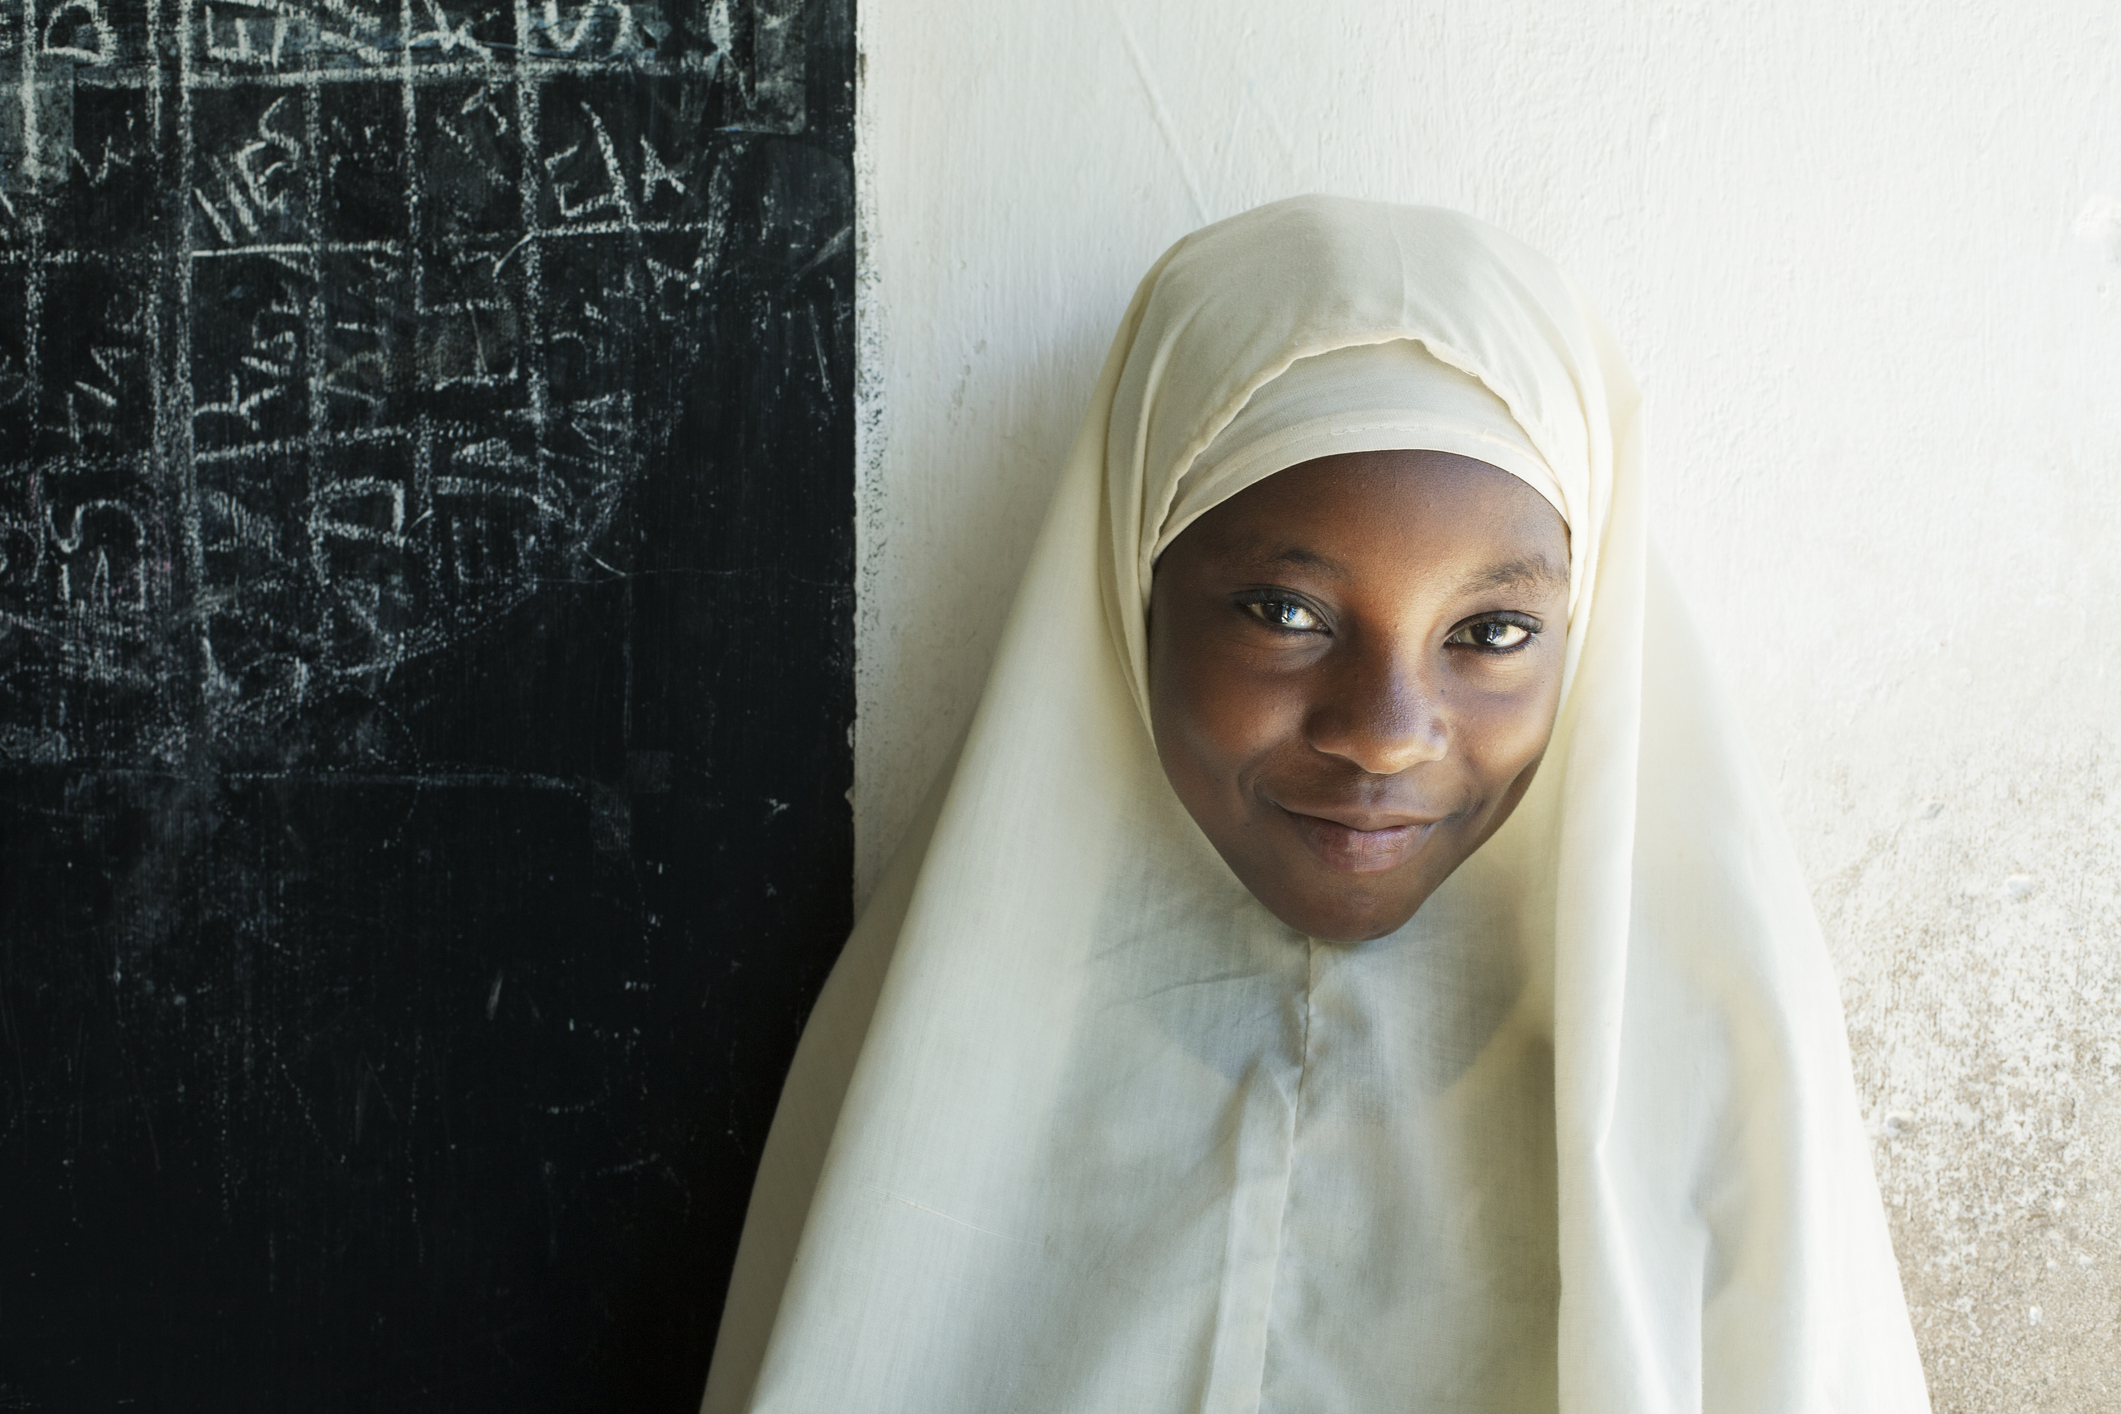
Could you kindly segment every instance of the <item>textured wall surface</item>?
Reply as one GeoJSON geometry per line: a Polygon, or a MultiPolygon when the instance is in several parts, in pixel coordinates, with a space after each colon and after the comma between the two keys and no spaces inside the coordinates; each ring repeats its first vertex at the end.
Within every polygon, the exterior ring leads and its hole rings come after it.
{"type": "Polygon", "coordinates": [[[1156,5],[863,0],[859,706],[855,803],[864,892],[969,713],[1028,543],[1131,284],[1173,238],[1261,201],[1312,189],[1454,205],[1499,223],[1561,259],[1607,314],[1645,382],[1655,435],[1656,525],[1774,780],[1841,966],[1859,1077],[1915,1319],[1940,1412],[2121,1408],[2121,559],[2110,548],[2121,509],[2121,13],[2102,0],[1996,5],[1691,3],[1586,6],[1561,0],[1166,0],[1156,5]]]}

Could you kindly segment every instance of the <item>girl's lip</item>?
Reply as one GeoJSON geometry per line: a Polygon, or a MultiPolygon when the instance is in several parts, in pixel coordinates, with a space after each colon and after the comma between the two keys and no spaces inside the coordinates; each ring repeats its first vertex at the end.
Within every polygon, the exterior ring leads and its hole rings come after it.
{"type": "Polygon", "coordinates": [[[1328,868],[1347,874],[1364,875],[1386,872],[1398,866],[1419,849],[1440,819],[1410,819],[1403,823],[1371,829],[1359,828],[1331,818],[1307,814],[1281,806],[1309,848],[1328,868]]]}

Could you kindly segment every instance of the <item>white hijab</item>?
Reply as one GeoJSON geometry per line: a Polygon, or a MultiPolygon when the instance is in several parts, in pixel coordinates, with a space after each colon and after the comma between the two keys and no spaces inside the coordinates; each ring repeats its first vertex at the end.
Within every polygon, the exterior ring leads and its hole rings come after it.
{"type": "Polygon", "coordinates": [[[850,941],[806,1029],[758,1176],[704,1403],[706,1414],[905,1414],[1498,1411],[1912,1414],[1928,1406],[1856,1108],[1834,979],[1803,884],[1740,738],[1646,541],[1637,390],[1606,332],[1561,272],[1510,237],[1449,211],[1307,197],[1261,208],[1186,237],[1146,277],[1120,327],[962,749],[850,941]],[[1155,556],[1192,517],[1318,450],[1438,447],[1480,457],[1524,477],[1562,510],[1572,537],[1567,686],[1551,749],[1517,814],[1394,935],[1358,946],[1311,941],[1278,922],[1235,880],[1169,790],[1147,729],[1145,612],[1155,556]]]}

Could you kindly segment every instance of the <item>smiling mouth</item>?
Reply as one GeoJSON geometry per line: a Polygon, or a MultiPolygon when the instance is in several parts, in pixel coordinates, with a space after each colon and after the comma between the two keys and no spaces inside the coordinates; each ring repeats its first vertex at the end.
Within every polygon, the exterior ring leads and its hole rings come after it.
{"type": "Polygon", "coordinates": [[[1335,872],[1359,875],[1382,873],[1397,867],[1418,851],[1442,818],[1411,821],[1368,829],[1278,806],[1291,820],[1298,833],[1317,858],[1335,872]]]}

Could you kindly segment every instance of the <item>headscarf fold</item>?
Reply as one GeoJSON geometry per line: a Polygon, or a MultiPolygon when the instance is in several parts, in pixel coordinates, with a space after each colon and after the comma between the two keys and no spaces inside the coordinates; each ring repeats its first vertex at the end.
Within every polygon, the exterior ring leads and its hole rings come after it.
{"type": "Polygon", "coordinates": [[[1157,558],[1201,513],[1276,472],[1322,457],[1374,451],[1423,450],[1447,452],[1486,462],[1519,477],[1544,497],[1567,522],[1569,502],[1555,473],[1526,436],[1505,403],[1477,379],[1435,358],[1417,341],[1395,340],[1347,347],[1296,360],[1281,375],[1257,389],[1178,480],[1173,502],[1151,550],[1157,558]]]}
{"type": "Polygon", "coordinates": [[[995,1411],[1497,1411],[1913,1414],[1928,1407],[1854,1097],[1836,988],[1800,874],[1678,603],[1647,543],[1638,394],[1605,329],[1551,263],[1490,227],[1448,211],[1304,197],[1259,208],[1179,241],[1137,290],[1105,365],[967,736],[860,922],[808,1025],[760,1168],[705,1399],[705,1414],[991,1414],[995,1411]],[[1146,724],[1146,604],[1156,556],[1184,524],[1308,447],[1431,446],[1477,432],[1490,460],[1547,494],[1571,528],[1567,688],[1551,747],[1518,812],[1394,935],[1351,946],[1296,935],[1244,891],[1171,794],[1146,724]]]}

